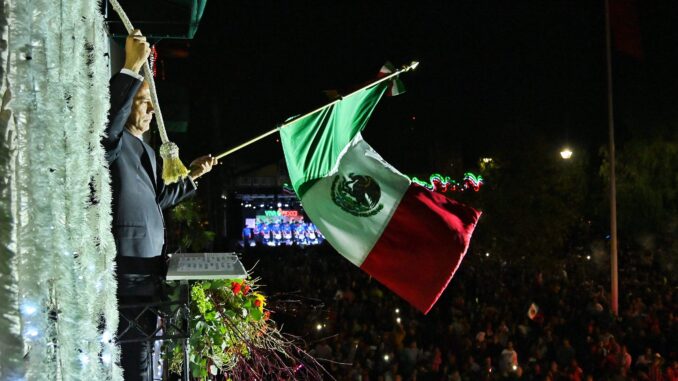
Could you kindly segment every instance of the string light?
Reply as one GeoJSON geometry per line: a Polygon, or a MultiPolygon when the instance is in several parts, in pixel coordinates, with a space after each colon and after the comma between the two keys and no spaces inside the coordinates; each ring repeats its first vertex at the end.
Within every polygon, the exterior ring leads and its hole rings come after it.
{"type": "Polygon", "coordinates": [[[101,359],[103,363],[108,365],[109,364],[112,362],[112,357],[110,353],[111,352],[106,351],[101,355],[101,359]]]}
{"type": "Polygon", "coordinates": [[[30,316],[34,314],[37,310],[37,309],[36,305],[30,302],[24,302],[21,306],[21,311],[24,316],[30,316]]]}
{"type": "Polygon", "coordinates": [[[111,332],[107,331],[104,331],[102,334],[101,342],[103,343],[107,343],[111,342],[112,338],[113,338],[111,332]]]}
{"type": "Polygon", "coordinates": [[[27,327],[25,331],[25,332],[24,336],[30,338],[35,338],[39,336],[39,331],[34,327],[27,327]]]}
{"type": "Polygon", "coordinates": [[[151,48],[151,53],[149,57],[149,65],[152,71],[153,77],[156,78],[157,76],[157,65],[158,53],[155,45],[154,44],[151,48]]]}
{"type": "Polygon", "coordinates": [[[437,173],[432,174],[429,178],[429,182],[423,181],[416,177],[412,177],[411,181],[431,191],[437,191],[442,193],[449,192],[462,192],[471,189],[476,192],[478,191],[483,184],[483,180],[482,176],[474,174],[470,172],[466,172],[461,182],[454,181],[448,176],[443,176],[437,173]]]}
{"type": "Polygon", "coordinates": [[[80,353],[78,357],[82,365],[82,366],[86,366],[88,364],[90,360],[89,356],[83,353],[80,353]]]}

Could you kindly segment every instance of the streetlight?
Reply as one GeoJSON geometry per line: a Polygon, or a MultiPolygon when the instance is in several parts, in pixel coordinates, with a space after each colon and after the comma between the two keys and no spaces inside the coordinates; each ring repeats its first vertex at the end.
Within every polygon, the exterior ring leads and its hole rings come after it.
{"type": "Polygon", "coordinates": [[[569,148],[564,148],[560,151],[560,155],[562,159],[567,160],[571,158],[573,153],[569,148]]]}

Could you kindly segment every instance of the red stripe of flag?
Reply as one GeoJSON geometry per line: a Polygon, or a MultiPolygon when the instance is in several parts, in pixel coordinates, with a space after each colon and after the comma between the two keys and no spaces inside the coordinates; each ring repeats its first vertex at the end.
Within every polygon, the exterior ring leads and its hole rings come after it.
{"type": "Polygon", "coordinates": [[[413,184],[407,191],[382,235],[361,266],[361,268],[425,314],[431,309],[449,283],[461,262],[468,248],[470,239],[481,212],[444,196],[413,184]]]}

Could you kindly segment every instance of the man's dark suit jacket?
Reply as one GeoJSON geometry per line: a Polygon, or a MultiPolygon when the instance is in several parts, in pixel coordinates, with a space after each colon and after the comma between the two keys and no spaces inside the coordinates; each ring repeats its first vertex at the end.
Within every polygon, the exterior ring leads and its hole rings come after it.
{"type": "MultiPolygon", "coordinates": [[[[166,186],[161,177],[161,163],[157,162],[154,150],[140,139],[129,133],[124,127],[131,112],[133,99],[143,81],[120,72],[112,78],[110,84],[111,108],[109,112],[109,122],[102,143],[106,150],[106,157],[109,163],[112,182],[113,210],[113,232],[119,257],[147,258],[161,256],[165,237],[162,209],[175,205],[196,190],[195,184],[188,178],[166,186]]],[[[119,272],[127,272],[130,270],[119,269],[119,272]]]]}

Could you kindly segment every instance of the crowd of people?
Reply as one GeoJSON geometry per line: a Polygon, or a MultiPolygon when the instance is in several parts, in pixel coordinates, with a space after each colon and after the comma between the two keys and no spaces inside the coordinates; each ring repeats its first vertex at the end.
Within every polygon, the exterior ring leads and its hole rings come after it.
{"type": "Polygon", "coordinates": [[[261,248],[243,254],[245,264],[259,262],[253,272],[263,280],[275,321],[284,325],[284,331],[304,337],[306,347],[335,379],[355,381],[437,380],[547,380],[551,381],[624,380],[678,381],[677,285],[665,263],[660,265],[653,251],[632,252],[622,249],[619,308],[618,318],[611,313],[608,269],[582,254],[558,259],[547,271],[529,264],[529,259],[504,259],[470,251],[448,288],[428,315],[418,312],[325,245],[303,248],[261,248]]]}

